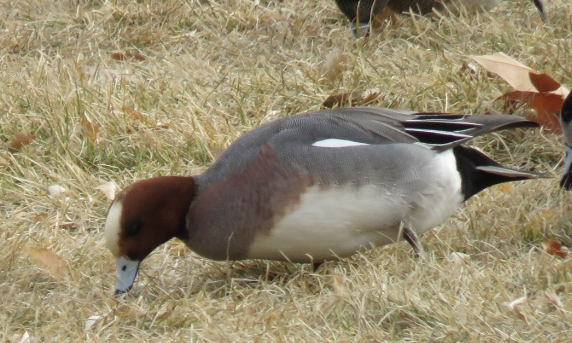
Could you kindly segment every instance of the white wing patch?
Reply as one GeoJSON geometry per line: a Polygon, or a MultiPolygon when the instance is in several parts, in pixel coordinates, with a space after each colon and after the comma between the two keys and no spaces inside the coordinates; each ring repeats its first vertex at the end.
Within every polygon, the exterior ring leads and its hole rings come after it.
{"type": "Polygon", "coordinates": [[[328,148],[339,148],[364,145],[368,145],[370,144],[358,142],[346,140],[331,138],[329,139],[328,139],[317,141],[312,144],[312,146],[328,148]]]}

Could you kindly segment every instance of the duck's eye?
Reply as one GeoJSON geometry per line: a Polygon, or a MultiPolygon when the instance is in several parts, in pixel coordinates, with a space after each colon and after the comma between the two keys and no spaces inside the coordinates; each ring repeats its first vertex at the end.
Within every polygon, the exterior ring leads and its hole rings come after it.
{"type": "Polygon", "coordinates": [[[132,237],[138,234],[142,226],[142,222],[141,218],[137,217],[138,218],[135,218],[125,227],[124,232],[127,237],[132,237]]]}

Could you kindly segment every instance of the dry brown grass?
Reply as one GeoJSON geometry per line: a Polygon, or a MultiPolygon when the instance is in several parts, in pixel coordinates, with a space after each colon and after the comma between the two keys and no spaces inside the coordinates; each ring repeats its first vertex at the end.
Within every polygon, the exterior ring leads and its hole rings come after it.
{"type": "MultiPolygon", "coordinates": [[[[572,258],[560,259],[543,252],[539,242],[548,237],[572,245],[571,195],[558,191],[556,180],[533,181],[493,188],[472,199],[448,223],[422,237],[429,257],[420,262],[405,243],[396,244],[325,265],[315,274],[307,266],[252,260],[231,265],[201,259],[176,242],[167,243],[146,259],[134,290],[123,298],[112,297],[115,266],[101,233],[108,201],[94,186],[112,180],[121,188],[138,179],[167,174],[186,175],[200,173],[213,161],[215,148],[226,146],[242,133],[270,119],[318,109],[329,94],[376,87],[382,92],[377,106],[418,110],[482,113],[501,109],[490,101],[510,88],[499,79],[459,72],[465,54],[486,54],[502,51],[570,86],[572,77],[572,7],[568,0],[545,1],[550,22],[543,27],[531,2],[505,1],[494,12],[435,19],[401,17],[395,27],[356,42],[332,0],[306,1],[187,0],[97,1],[1,0],[0,11],[0,136],[5,147],[0,150],[1,221],[0,232],[0,341],[19,342],[26,333],[32,342],[175,341],[257,342],[498,341],[564,342],[572,339],[572,258]],[[25,246],[45,247],[60,255],[70,267],[70,276],[59,280],[40,270],[23,250],[25,246]],[[322,80],[324,59],[336,47],[348,56],[341,79],[322,80]],[[18,131],[37,136],[17,153],[8,153],[7,144],[18,131]],[[55,183],[68,189],[62,197],[49,198],[46,188],[55,183]],[[112,52],[138,54],[146,59],[120,61],[112,59],[112,52]],[[468,260],[452,262],[447,259],[451,251],[469,254],[468,260]],[[90,329],[84,330],[86,318],[96,315],[101,317],[90,329]],[[514,311],[504,304],[526,296],[514,311]],[[92,121],[91,133],[84,116],[92,121]]],[[[516,131],[477,139],[474,143],[504,163],[557,175],[563,157],[560,136],[542,131],[516,131]]]]}

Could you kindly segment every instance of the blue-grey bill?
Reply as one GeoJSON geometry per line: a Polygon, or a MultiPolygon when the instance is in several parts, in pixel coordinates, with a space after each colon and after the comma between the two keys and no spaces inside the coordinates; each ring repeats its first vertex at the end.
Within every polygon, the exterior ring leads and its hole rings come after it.
{"type": "Polygon", "coordinates": [[[572,172],[571,168],[572,164],[572,148],[566,146],[566,156],[564,168],[562,178],[560,184],[561,188],[568,190],[572,189],[572,172]]]}
{"type": "Polygon", "coordinates": [[[138,271],[140,263],[140,261],[130,260],[123,256],[116,259],[116,271],[117,275],[115,295],[121,294],[129,291],[132,287],[138,271]]]}

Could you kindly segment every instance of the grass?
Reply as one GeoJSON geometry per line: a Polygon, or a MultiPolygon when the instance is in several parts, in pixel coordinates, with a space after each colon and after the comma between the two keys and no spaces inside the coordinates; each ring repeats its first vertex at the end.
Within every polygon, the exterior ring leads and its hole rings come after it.
{"type": "MultiPolygon", "coordinates": [[[[571,258],[560,259],[543,251],[541,240],[555,239],[571,247],[570,194],[559,191],[557,178],[495,187],[473,198],[442,226],[422,237],[428,254],[426,262],[416,259],[410,247],[403,243],[370,250],[342,261],[328,262],[314,274],[304,265],[249,260],[232,264],[209,261],[190,253],[180,242],[170,241],[146,259],[134,290],[125,297],[112,297],[116,269],[101,232],[109,200],[94,187],[111,180],[122,188],[139,179],[162,175],[192,175],[204,171],[222,148],[253,127],[279,117],[319,109],[328,95],[357,90],[377,89],[382,93],[375,106],[464,113],[500,112],[501,106],[491,101],[511,88],[499,79],[482,73],[473,75],[459,71],[467,60],[463,55],[503,52],[569,86],[572,78],[572,8],[566,0],[545,1],[549,23],[542,25],[531,1],[506,1],[492,12],[431,19],[402,17],[391,27],[359,41],[352,39],[347,22],[331,0],[307,1],[170,0],[166,1],[57,1],[33,0],[0,2],[0,168],[0,341],[20,342],[25,334],[31,342],[173,341],[258,342],[366,342],[397,341],[561,342],[572,340],[572,289],[571,258]],[[62,257],[71,270],[68,278],[57,278],[39,268],[22,248],[27,246],[47,248],[62,257]],[[345,69],[339,78],[323,79],[326,56],[336,48],[346,55],[345,69]],[[9,141],[20,131],[36,137],[16,153],[8,152],[9,141]],[[56,184],[68,189],[61,197],[50,198],[46,187],[56,184]],[[469,259],[451,262],[450,252],[467,253],[469,259]],[[505,305],[523,296],[527,298],[512,310],[505,305]],[[91,328],[84,330],[89,316],[100,316],[91,328]]],[[[471,142],[505,164],[557,176],[562,166],[562,137],[544,130],[526,130],[489,135],[471,142]]]]}

